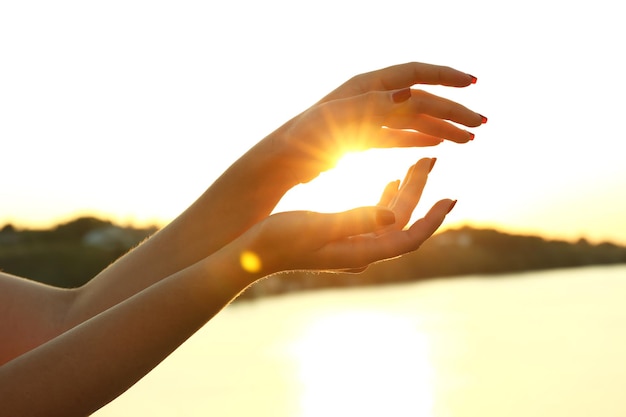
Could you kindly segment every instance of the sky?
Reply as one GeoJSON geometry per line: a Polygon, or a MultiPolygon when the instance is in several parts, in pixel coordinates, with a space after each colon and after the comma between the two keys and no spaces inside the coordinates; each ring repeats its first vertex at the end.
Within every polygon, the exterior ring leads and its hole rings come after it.
{"type": "Polygon", "coordinates": [[[416,218],[439,198],[459,199],[445,226],[465,224],[568,240],[610,241],[626,245],[626,171],[623,122],[626,66],[623,55],[626,27],[619,2],[599,0],[593,2],[534,0],[513,3],[492,0],[460,1],[355,1],[323,0],[308,2],[279,0],[214,2],[198,1],[23,1],[0,2],[0,225],[10,223],[19,227],[45,227],[83,215],[95,215],[126,224],[165,224],[185,209],[233,162],[252,145],[354,75],[410,60],[447,65],[479,77],[477,84],[463,89],[427,87],[423,89],[459,102],[489,118],[488,124],[472,130],[477,139],[466,145],[446,144],[433,148],[374,151],[351,155],[335,170],[287,194],[276,211],[296,209],[335,211],[376,203],[385,183],[402,177],[407,167],[421,157],[438,157],[416,218]]]}

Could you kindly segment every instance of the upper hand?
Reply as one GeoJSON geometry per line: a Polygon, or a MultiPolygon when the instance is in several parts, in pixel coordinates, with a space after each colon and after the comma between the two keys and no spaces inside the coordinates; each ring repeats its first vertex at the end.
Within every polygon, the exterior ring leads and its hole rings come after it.
{"type": "Polygon", "coordinates": [[[300,182],[310,181],[323,171],[333,167],[337,160],[347,151],[374,148],[429,146],[437,145],[444,140],[465,143],[473,138],[474,134],[458,126],[476,127],[487,121],[483,116],[457,103],[418,89],[408,89],[417,84],[435,84],[457,87],[465,87],[476,81],[474,77],[451,68],[419,63],[407,63],[356,76],[328,95],[312,107],[289,122],[280,132],[280,142],[286,164],[300,182]]]}

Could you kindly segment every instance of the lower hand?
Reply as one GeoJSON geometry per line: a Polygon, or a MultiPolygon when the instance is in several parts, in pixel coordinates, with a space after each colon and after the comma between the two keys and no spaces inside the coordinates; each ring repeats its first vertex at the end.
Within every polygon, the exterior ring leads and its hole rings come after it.
{"type": "Polygon", "coordinates": [[[282,271],[299,270],[322,270],[327,271],[362,270],[370,264],[402,255],[415,250],[436,231],[454,205],[454,200],[445,199],[436,203],[424,217],[418,220],[407,229],[405,228],[419,200],[434,161],[426,157],[410,168],[403,184],[399,189],[396,181],[387,187],[378,206],[358,208],[340,213],[321,213],[302,211],[279,213],[268,217],[225,248],[242,261],[242,266],[247,269],[245,259],[253,259],[254,266],[246,271],[259,277],[282,271]]]}

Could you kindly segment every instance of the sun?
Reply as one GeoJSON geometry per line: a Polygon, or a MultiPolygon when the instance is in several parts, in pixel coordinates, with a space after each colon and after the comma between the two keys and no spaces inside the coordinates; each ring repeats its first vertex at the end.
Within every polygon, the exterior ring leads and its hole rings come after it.
{"type": "Polygon", "coordinates": [[[434,156],[424,150],[404,149],[375,149],[348,153],[342,157],[334,168],[325,172],[309,183],[300,185],[289,191],[274,211],[303,210],[308,210],[327,213],[344,211],[355,207],[376,205],[385,186],[391,181],[403,179],[409,167],[421,158],[434,156]]]}

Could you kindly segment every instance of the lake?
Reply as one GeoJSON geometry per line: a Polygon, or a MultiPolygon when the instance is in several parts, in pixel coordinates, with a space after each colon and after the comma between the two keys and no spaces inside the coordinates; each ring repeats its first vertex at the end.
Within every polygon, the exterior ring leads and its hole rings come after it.
{"type": "Polygon", "coordinates": [[[626,414],[626,265],[555,270],[498,276],[473,276],[408,284],[308,292],[233,303],[132,389],[94,415],[99,417],[142,416],[298,417],[361,416],[408,416],[433,417],[484,416],[618,417],[626,414]]]}

